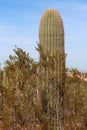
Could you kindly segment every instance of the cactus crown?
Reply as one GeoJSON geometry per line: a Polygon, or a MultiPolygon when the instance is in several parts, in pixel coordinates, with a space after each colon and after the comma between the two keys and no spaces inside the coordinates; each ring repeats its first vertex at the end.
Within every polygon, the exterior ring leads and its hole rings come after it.
{"type": "Polygon", "coordinates": [[[57,50],[57,54],[58,52],[60,47],[62,46],[62,52],[64,49],[64,32],[62,19],[59,13],[59,12],[54,9],[49,9],[47,10],[46,10],[42,16],[41,22],[40,22],[39,37],[40,42],[41,46],[45,49],[44,50],[45,53],[50,52],[50,54],[54,55],[57,50]]]}

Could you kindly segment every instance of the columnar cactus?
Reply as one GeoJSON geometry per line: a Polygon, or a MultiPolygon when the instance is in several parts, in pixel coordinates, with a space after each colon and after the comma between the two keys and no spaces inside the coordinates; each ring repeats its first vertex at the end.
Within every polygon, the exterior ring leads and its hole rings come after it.
{"type": "MultiPolygon", "coordinates": [[[[54,57],[54,69],[50,69],[49,67],[41,67],[41,70],[44,76],[45,81],[44,82],[44,88],[48,88],[49,101],[48,104],[48,110],[50,121],[50,127],[53,129],[58,130],[62,130],[63,128],[63,107],[64,95],[65,77],[65,60],[64,43],[64,31],[62,19],[59,13],[54,9],[49,9],[45,11],[45,12],[42,16],[40,24],[39,33],[39,42],[41,46],[43,49],[44,55],[49,55],[51,58],[54,57]]],[[[47,60],[50,64],[50,58],[47,57],[46,62],[47,60]]],[[[41,57],[40,60],[42,60],[41,57]]]]}

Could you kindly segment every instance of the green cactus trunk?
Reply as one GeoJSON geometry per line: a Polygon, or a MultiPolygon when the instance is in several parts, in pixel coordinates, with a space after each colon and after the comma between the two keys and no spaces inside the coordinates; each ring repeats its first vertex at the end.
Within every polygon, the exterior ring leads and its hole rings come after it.
{"type": "Polygon", "coordinates": [[[39,35],[39,42],[43,50],[43,52],[46,58],[45,59],[46,62],[49,63],[49,66],[45,65],[44,67],[42,60],[42,56],[40,56],[41,64],[42,62],[41,71],[42,72],[44,79],[43,86],[46,91],[48,92],[49,102],[48,100],[47,114],[49,115],[50,125],[50,129],[57,130],[63,130],[64,128],[64,113],[63,108],[64,100],[64,96],[65,78],[65,59],[64,42],[64,31],[62,19],[59,13],[54,9],[49,9],[45,11],[45,12],[42,16],[40,24],[39,35]],[[53,68],[51,67],[50,69],[51,60],[54,61],[53,68]]]}

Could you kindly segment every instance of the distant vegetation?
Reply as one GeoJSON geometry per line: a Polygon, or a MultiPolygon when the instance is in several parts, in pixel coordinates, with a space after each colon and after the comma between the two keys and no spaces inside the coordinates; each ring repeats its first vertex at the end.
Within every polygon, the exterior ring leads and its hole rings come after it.
{"type": "MultiPolygon", "coordinates": [[[[48,130],[49,128],[50,122],[47,115],[46,110],[47,112],[47,105],[49,101],[49,94],[45,91],[43,90],[42,86],[43,76],[41,72],[40,73],[41,62],[35,62],[23,49],[15,47],[17,48],[14,49],[15,55],[10,55],[8,60],[7,60],[5,65],[3,69],[1,70],[0,71],[0,127],[3,127],[4,130],[26,130],[24,129],[29,130],[35,129],[40,130],[40,129],[44,130],[48,130]]],[[[72,69],[73,75],[73,77],[67,76],[66,72],[66,83],[64,93],[64,130],[83,130],[81,129],[87,130],[87,82],[82,81],[77,75],[79,74],[80,76],[80,72],[76,70],[72,69]]],[[[52,68],[52,61],[54,60],[49,60],[49,63],[45,61],[45,57],[43,57],[43,63],[44,65],[52,68]]],[[[54,114],[56,113],[52,110],[50,111],[54,114]]],[[[38,49],[40,54],[41,53],[41,49],[38,49]]],[[[66,71],[67,72],[67,68],[66,71]]]]}

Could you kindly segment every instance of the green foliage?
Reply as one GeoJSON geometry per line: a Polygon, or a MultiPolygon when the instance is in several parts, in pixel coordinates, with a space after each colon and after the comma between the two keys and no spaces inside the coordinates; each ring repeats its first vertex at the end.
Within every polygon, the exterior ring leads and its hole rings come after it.
{"type": "MultiPolygon", "coordinates": [[[[5,130],[9,130],[13,129],[13,130],[17,129],[21,130],[26,128],[27,130],[31,128],[32,125],[36,127],[37,123],[36,119],[38,119],[38,124],[40,125],[41,129],[44,129],[49,130],[54,128],[50,127],[54,121],[54,119],[50,121],[49,114],[50,116],[54,115],[55,117],[55,108],[53,107],[55,103],[53,105],[50,105],[50,111],[47,107],[49,102],[49,100],[54,101],[55,101],[56,95],[55,91],[56,87],[55,86],[55,82],[56,78],[54,73],[50,74],[49,78],[49,82],[48,86],[50,83],[55,87],[52,90],[45,86],[45,90],[43,87],[42,81],[44,81],[44,77],[41,71],[39,71],[41,66],[42,66],[42,62],[37,63],[25,53],[22,49],[16,48],[15,49],[15,56],[10,56],[9,60],[6,61],[6,63],[5,67],[3,71],[6,71],[5,85],[1,84],[0,87],[0,117],[3,123],[4,127],[5,130]],[[25,56],[26,62],[28,67],[24,67],[25,66],[25,62],[23,62],[23,60],[18,60],[20,59],[18,55],[21,55],[21,59],[25,56]],[[53,100],[50,99],[52,96],[53,100]],[[20,52],[22,54],[17,54],[20,52]],[[51,95],[48,93],[50,91],[51,95]]],[[[77,74],[81,75],[79,71],[79,73],[75,70],[75,72],[73,73],[73,77],[70,77],[66,75],[66,85],[64,93],[64,130],[70,129],[87,129],[86,123],[87,121],[87,82],[85,82],[79,78],[78,78],[77,74]]],[[[54,69],[53,64],[54,66],[54,61],[55,57],[51,57],[51,58],[50,62],[44,61],[45,56],[43,54],[43,60],[46,68],[47,67],[51,69],[51,70],[54,69]]],[[[40,53],[42,52],[40,48],[38,48],[38,49],[40,53]]],[[[74,70],[70,70],[73,71],[74,71],[74,70]]]]}
{"type": "Polygon", "coordinates": [[[72,69],[71,72],[73,75],[73,77],[67,76],[66,79],[65,97],[65,103],[64,101],[65,107],[64,105],[65,113],[65,130],[69,129],[70,128],[75,129],[75,128],[80,130],[83,129],[87,129],[87,126],[85,122],[87,122],[86,118],[87,112],[87,93],[86,95],[87,91],[87,82],[84,81],[84,78],[82,81],[80,72],[74,69],[72,69]],[[73,72],[75,73],[72,73],[73,72]]]}
{"type": "Polygon", "coordinates": [[[2,111],[1,115],[3,118],[5,127],[7,128],[8,124],[9,125],[8,129],[10,130],[11,128],[9,128],[13,124],[16,122],[17,123],[23,127],[27,122],[30,123],[32,119],[30,121],[30,117],[31,119],[33,115],[33,109],[31,109],[32,105],[33,105],[34,101],[33,101],[36,95],[37,79],[38,76],[37,73],[38,64],[31,58],[29,56],[26,52],[19,48],[15,48],[14,50],[15,54],[14,56],[10,55],[8,61],[7,59],[6,64],[3,71],[6,73],[4,81],[4,87],[3,85],[2,89],[0,88],[2,91],[2,98],[0,104],[1,102],[2,106],[1,111],[2,111]],[[8,114],[8,113],[10,113],[9,117],[8,114]],[[9,121],[9,124],[8,123],[9,121]]]}

